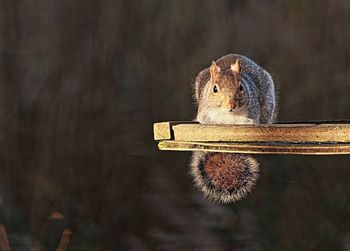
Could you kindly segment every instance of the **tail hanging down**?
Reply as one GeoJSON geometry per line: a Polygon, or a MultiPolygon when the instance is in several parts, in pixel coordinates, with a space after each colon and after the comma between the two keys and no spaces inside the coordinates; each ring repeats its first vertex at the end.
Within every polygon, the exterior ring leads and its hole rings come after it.
{"type": "Polygon", "coordinates": [[[217,202],[226,203],[237,201],[246,196],[254,187],[259,175],[259,164],[254,158],[248,155],[240,154],[220,153],[198,152],[193,152],[192,158],[190,163],[191,169],[191,173],[193,177],[195,185],[203,192],[205,196],[217,202]]]}

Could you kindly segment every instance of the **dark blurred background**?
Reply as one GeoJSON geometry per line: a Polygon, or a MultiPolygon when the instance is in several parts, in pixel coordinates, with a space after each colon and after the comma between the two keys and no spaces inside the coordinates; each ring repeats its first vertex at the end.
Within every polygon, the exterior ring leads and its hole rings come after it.
{"type": "Polygon", "coordinates": [[[30,250],[36,240],[41,240],[42,250],[55,250],[62,230],[68,227],[73,233],[67,250],[350,250],[350,214],[349,156],[256,156],[261,164],[261,176],[254,192],[245,199],[233,204],[219,205],[203,199],[202,194],[193,188],[188,166],[190,152],[160,152],[152,138],[152,124],[157,121],[178,120],[192,120],[196,111],[192,99],[191,83],[201,69],[210,65],[211,61],[229,53],[239,53],[247,56],[268,70],[279,85],[279,120],[342,119],[350,118],[350,2],[345,0],[237,1],[186,0],[168,1],[103,1],[81,0],[68,1],[48,0],[1,0],[0,8],[0,221],[6,228],[12,250],[30,250]],[[65,217],[48,230],[43,226],[52,212],[60,212],[65,217]]]}

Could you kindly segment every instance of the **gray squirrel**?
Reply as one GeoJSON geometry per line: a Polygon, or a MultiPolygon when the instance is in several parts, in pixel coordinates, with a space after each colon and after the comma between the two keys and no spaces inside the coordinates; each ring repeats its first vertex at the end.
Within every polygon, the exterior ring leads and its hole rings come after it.
{"type": "MultiPolygon", "coordinates": [[[[235,54],[230,54],[212,62],[211,66],[201,71],[196,78],[194,87],[195,91],[195,100],[198,106],[197,116],[195,120],[203,124],[266,124],[275,122],[277,112],[276,95],[274,83],[269,73],[251,60],[244,56],[235,54]]],[[[259,164],[252,156],[243,154],[197,152],[193,152],[190,164],[192,174],[196,187],[200,190],[209,198],[217,202],[226,203],[236,201],[247,195],[253,188],[259,176],[259,164]]]]}

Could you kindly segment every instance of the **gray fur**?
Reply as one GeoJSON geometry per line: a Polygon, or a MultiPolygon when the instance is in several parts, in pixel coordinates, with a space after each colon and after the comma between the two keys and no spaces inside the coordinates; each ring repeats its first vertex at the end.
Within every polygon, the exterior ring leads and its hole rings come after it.
{"type": "MultiPolygon", "coordinates": [[[[273,81],[269,73],[251,60],[241,55],[233,54],[229,54],[217,60],[216,63],[222,70],[228,69],[238,58],[240,60],[241,70],[241,83],[244,87],[247,97],[248,102],[246,103],[244,108],[246,120],[236,120],[240,123],[273,123],[276,119],[277,110],[275,88],[273,81]]],[[[206,197],[219,202],[226,203],[236,201],[247,195],[253,188],[258,177],[258,163],[253,157],[242,154],[230,154],[230,158],[248,163],[247,166],[253,178],[247,180],[245,187],[241,187],[233,192],[225,191],[220,191],[211,186],[203,175],[200,169],[200,163],[206,156],[207,152],[193,152],[192,158],[190,163],[191,171],[196,187],[204,193],[206,197]]],[[[194,88],[195,90],[195,99],[198,106],[198,110],[196,120],[203,124],[234,123],[238,123],[233,120],[218,119],[214,120],[208,116],[212,104],[206,100],[205,94],[205,90],[210,78],[209,67],[199,73],[196,79],[194,88]]],[[[238,112],[235,116],[239,117],[238,112]]]]}
{"type": "MultiPolygon", "coordinates": [[[[230,54],[220,58],[216,62],[219,67],[226,70],[233,63],[238,59],[240,60],[242,72],[241,71],[242,83],[246,87],[248,98],[248,102],[247,106],[248,110],[249,118],[254,120],[257,123],[275,123],[277,110],[275,88],[272,78],[268,72],[251,60],[244,56],[236,54],[230,54]]],[[[206,68],[199,73],[195,82],[195,99],[198,106],[198,110],[197,117],[206,117],[200,115],[206,113],[208,108],[203,96],[203,91],[210,78],[209,68],[206,68]]],[[[211,122],[205,120],[200,123],[209,123],[211,122]]]]}

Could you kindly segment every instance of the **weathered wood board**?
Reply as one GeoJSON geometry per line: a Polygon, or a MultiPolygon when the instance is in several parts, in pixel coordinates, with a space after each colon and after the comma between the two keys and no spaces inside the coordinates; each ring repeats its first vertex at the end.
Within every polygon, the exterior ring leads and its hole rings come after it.
{"type": "Polygon", "coordinates": [[[201,142],[192,142],[170,141],[161,141],[158,145],[159,150],[184,151],[197,151],[218,152],[235,153],[258,154],[279,154],[302,155],[335,155],[350,154],[350,144],[292,144],[284,143],[286,144],[266,143],[262,144],[256,143],[217,143],[213,142],[209,143],[201,142]]]}
{"type": "Polygon", "coordinates": [[[334,123],[330,122],[322,123],[299,123],[294,122],[274,124],[244,125],[207,125],[190,122],[170,122],[156,123],[154,126],[154,139],[159,141],[159,150],[189,151],[202,151],[225,152],[240,153],[263,154],[298,154],[319,155],[342,154],[350,154],[350,123],[346,122],[340,123],[334,123]]]}
{"type": "Polygon", "coordinates": [[[168,140],[185,141],[208,142],[291,142],[350,142],[350,124],[270,124],[248,125],[212,125],[193,123],[187,123],[187,124],[171,122],[164,122],[154,124],[154,130],[155,140],[168,140]]]}

